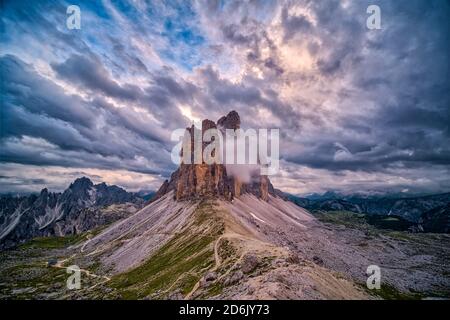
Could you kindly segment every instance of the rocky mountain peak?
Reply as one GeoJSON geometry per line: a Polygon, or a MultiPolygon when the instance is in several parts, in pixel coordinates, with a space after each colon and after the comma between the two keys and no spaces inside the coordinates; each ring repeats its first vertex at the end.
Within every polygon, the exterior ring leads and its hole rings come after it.
{"type": "Polygon", "coordinates": [[[86,190],[94,186],[93,182],[88,178],[86,177],[80,177],[82,178],[77,178],[69,187],[69,189],[72,189],[73,191],[86,190]]]}
{"type": "MultiPolygon", "coordinates": [[[[180,167],[171,175],[171,179],[164,182],[153,199],[155,200],[159,198],[170,191],[174,191],[176,200],[185,200],[196,199],[204,197],[220,197],[229,200],[239,196],[244,193],[250,193],[255,195],[264,200],[268,200],[268,194],[275,194],[274,189],[268,177],[253,173],[251,181],[244,183],[237,177],[228,172],[226,166],[222,164],[207,164],[203,162],[200,164],[191,164],[181,163],[180,167]]],[[[235,111],[232,111],[226,115],[220,118],[217,123],[208,119],[202,120],[202,133],[211,128],[230,129],[236,130],[240,128],[241,122],[239,114],[235,111]]],[[[194,131],[198,129],[194,126],[185,129],[191,136],[191,145],[194,145],[194,131]]],[[[202,152],[209,143],[204,141],[202,152]]],[[[191,149],[191,160],[194,160],[194,155],[191,149]]],[[[182,154],[186,151],[182,150],[182,154]]]]}
{"type": "Polygon", "coordinates": [[[230,112],[225,116],[221,117],[217,122],[217,124],[220,128],[229,129],[233,129],[235,130],[240,128],[240,123],[241,125],[239,114],[235,111],[234,110],[230,112]]]}

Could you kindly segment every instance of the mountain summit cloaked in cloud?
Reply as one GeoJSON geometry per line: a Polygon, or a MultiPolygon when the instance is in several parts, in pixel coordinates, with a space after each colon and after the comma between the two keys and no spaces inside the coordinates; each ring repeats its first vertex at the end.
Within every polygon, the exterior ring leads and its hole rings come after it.
{"type": "MultiPolygon", "coordinates": [[[[258,170],[252,170],[245,165],[236,164],[231,167],[226,165],[217,163],[207,164],[204,161],[200,164],[192,164],[181,163],[179,167],[171,176],[170,180],[166,180],[158,191],[154,199],[155,200],[173,190],[175,191],[174,197],[178,200],[194,199],[204,197],[220,197],[230,200],[245,193],[251,193],[264,200],[267,201],[269,194],[275,195],[275,191],[268,177],[264,175],[259,174],[258,170]],[[241,167],[243,171],[249,170],[250,179],[242,179],[243,175],[238,174],[241,167]]],[[[232,111],[226,115],[220,118],[216,123],[210,120],[206,119],[202,121],[202,136],[205,131],[212,128],[226,129],[236,130],[240,128],[240,119],[239,115],[236,111],[232,111]]],[[[191,139],[191,145],[194,145],[194,130],[199,130],[193,125],[185,130],[189,132],[191,139]]],[[[208,144],[203,142],[202,152],[208,144]]],[[[191,149],[191,158],[194,157],[194,151],[191,149]]]]}

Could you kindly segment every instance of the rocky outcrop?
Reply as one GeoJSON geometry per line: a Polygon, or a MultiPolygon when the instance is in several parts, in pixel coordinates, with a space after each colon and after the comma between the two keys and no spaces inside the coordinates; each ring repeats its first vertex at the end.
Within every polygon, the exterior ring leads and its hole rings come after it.
{"type": "Polygon", "coordinates": [[[235,111],[231,111],[227,115],[220,118],[217,123],[218,127],[222,129],[231,129],[235,130],[240,128],[240,123],[241,125],[239,114],[235,111]]]}
{"type": "MultiPolygon", "coordinates": [[[[203,158],[201,164],[194,164],[194,152],[192,149],[191,154],[191,164],[181,162],[180,167],[172,174],[170,180],[165,181],[158,191],[153,201],[173,190],[175,199],[178,200],[190,200],[205,197],[219,197],[230,200],[245,193],[251,193],[266,201],[269,194],[275,195],[275,191],[268,177],[253,172],[250,183],[243,183],[238,177],[234,176],[227,172],[227,167],[221,163],[206,164],[203,158]]],[[[227,129],[235,130],[240,128],[241,123],[239,115],[236,111],[231,111],[228,115],[221,117],[216,123],[207,119],[202,121],[201,133],[195,126],[185,129],[191,135],[191,147],[195,144],[194,137],[194,133],[203,135],[207,129],[218,128],[224,132],[227,129]]],[[[202,142],[202,155],[204,150],[210,144],[207,142],[202,142]]],[[[181,154],[188,148],[184,145],[181,154]]]]}

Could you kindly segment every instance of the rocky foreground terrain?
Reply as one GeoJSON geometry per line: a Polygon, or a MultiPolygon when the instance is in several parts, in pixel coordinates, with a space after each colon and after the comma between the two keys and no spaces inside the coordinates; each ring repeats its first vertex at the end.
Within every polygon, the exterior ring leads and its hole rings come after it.
{"type": "Polygon", "coordinates": [[[171,192],[132,215],[104,229],[70,237],[37,239],[18,248],[1,252],[0,275],[0,293],[2,298],[63,299],[301,299],[407,299],[450,297],[450,236],[443,234],[416,234],[398,231],[378,230],[369,225],[334,215],[332,219],[318,219],[299,207],[280,198],[271,196],[267,202],[252,195],[244,195],[230,202],[223,200],[209,200],[175,202],[171,192]],[[76,264],[82,269],[82,289],[69,291],[66,287],[67,274],[64,268],[76,264]],[[381,290],[368,290],[365,284],[367,267],[374,264],[381,268],[381,290]]]}
{"type": "MultiPolygon", "coordinates": [[[[251,181],[244,182],[220,164],[183,164],[161,187],[151,202],[136,212],[116,222],[70,236],[38,238],[12,249],[0,251],[0,298],[41,299],[400,299],[450,298],[450,238],[449,234],[415,233],[378,228],[361,217],[347,211],[333,212],[323,211],[315,215],[289,201],[272,186],[268,177],[253,174],[251,181]],[[66,284],[67,277],[66,268],[75,264],[81,269],[82,287],[78,290],[68,290],[66,284]],[[375,264],[381,269],[381,288],[369,290],[366,285],[367,267],[375,264]]],[[[236,129],[240,127],[240,116],[233,112],[215,122],[208,120],[203,121],[202,131],[212,127],[236,129]]]]}

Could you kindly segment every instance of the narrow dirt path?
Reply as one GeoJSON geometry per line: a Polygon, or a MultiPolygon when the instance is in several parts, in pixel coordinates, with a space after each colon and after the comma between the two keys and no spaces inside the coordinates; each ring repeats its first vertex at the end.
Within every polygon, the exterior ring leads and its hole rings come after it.
{"type": "MultiPolygon", "coordinates": [[[[82,290],[90,290],[101,284],[105,283],[111,280],[111,278],[105,275],[98,275],[86,269],[79,268],[80,272],[85,273],[87,276],[95,278],[102,278],[105,280],[102,282],[100,282],[94,285],[87,288],[81,289],[82,290]]],[[[61,269],[68,269],[71,267],[65,267],[63,264],[67,261],[73,258],[77,255],[75,252],[74,254],[67,258],[60,260],[57,261],[55,265],[50,265],[50,267],[61,269]]],[[[91,237],[89,237],[85,244],[80,248],[80,253],[83,253],[85,245],[91,241],[91,237]]]]}

